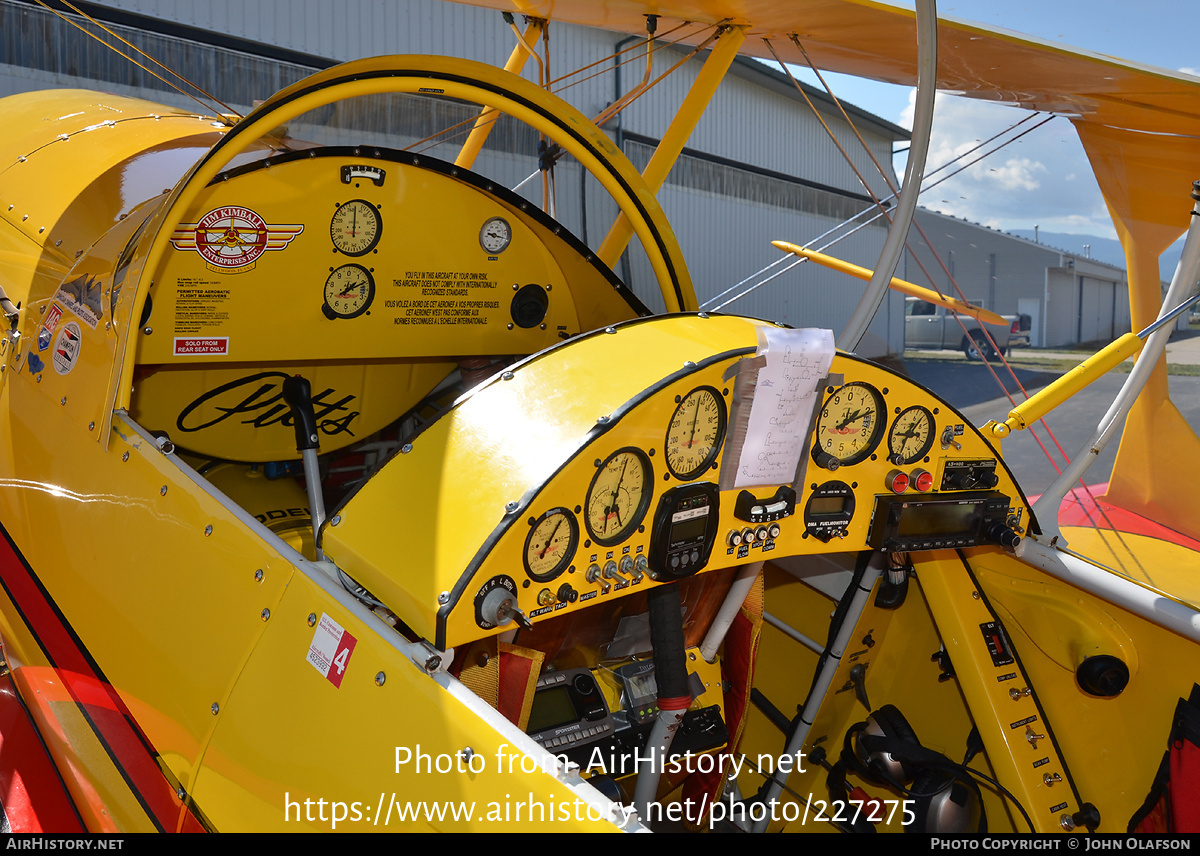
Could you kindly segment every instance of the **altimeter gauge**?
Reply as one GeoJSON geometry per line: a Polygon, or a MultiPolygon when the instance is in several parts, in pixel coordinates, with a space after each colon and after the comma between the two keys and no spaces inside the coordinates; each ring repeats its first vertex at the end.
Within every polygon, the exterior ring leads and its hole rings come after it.
{"type": "Polygon", "coordinates": [[[598,545],[610,546],[619,542],[636,529],[645,515],[652,492],[652,470],[648,459],[639,449],[625,448],[612,453],[599,467],[591,482],[586,497],[585,520],[589,534],[598,545]]]}
{"type": "Polygon", "coordinates": [[[537,582],[549,582],[561,574],[569,565],[574,555],[578,540],[578,525],[572,512],[565,508],[555,508],[545,513],[533,523],[525,542],[524,555],[525,568],[529,576],[537,582]]]}
{"type": "Polygon", "coordinates": [[[839,465],[855,464],[867,458],[879,443],[884,428],[882,396],[869,384],[854,382],[843,386],[830,395],[820,413],[817,424],[817,449],[824,455],[830,456],[839,465]]]}
{"type": "Polygon", "coordinates": [[[726,427],[726,413],[724,401],[718,391],[710,387],[699,387],[680,399],[669,423],[664,444],[667,468],[678,479],[684,481],[695,479],[710,466],[718,454],[726,427]]]}
{"type": "Polygon", "coordinates": [[[331,320],[339,318],[346,319],[355,318],[367,312],[375,296],[375,284],[369,269],[357,264],[347,264],[332,270],[325,283],[323,313],[331,320]]]}
{"type": "Polygon", "coordinates": [[[935,429],[933,416],[925,407],[917,405],[906,408],[896,417],[888,436],[889,460],[892,464],[901,465],[913,463],[927,455],[934,441],[935,429]]]}
{"type": "Polygon", "coordinates": [[[335,248],[344,254],[350,256],[362,256],[373,250],[378,243],[382,233],[382,218],[376,206],[366,200],[356,199],[340,204],[331,219],[330,228],[330,236],[335,248]]]}

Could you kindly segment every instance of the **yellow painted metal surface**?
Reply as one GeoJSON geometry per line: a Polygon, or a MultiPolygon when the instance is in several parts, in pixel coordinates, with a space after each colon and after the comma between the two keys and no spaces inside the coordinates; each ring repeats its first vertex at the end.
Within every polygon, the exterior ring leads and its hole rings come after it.
{"type": "MultiPolygon", "coordinates": [[[[779,558],[766,572],[766,612],[823,644],[830,632],[832,573],[853,566],[923,499],[944,500],[939,510],[892,534],[915,544],[891,559],[914,566],[906,601],[893,610],[870,598],[802,749],[838,758],[845,736],[882,704],[901,708],[924,745],[960,758],[973,724],[985,746],[976,763],[1017,795],[1038,830],[1052,831],[1085,800],[1101,808],[1103,831],[1122,830],[1154,777],[1174,703],[1194,683],[1198,643],[1034,570],[986,537],[963,547],[963,509],[984,493],[997,500],[1005,534],[1026,537],[1037,524],[997,449],[946,402],[887,369],[847,354],[835,354],[794,478],[742,492],[730,483],[740,404],[766,322],[688,314],[649,319],[587,251],[518,201],[454,167],[380,151],[323,150],[263,160],[260,135],[327,98],[412,87],[448,79],[471,63],[391,58],[330,70],[273,98],[181,179],[186,162],[225,131],[193,117],[149,118],[150,106],[112,101],[131,118],[114,126],[93,122],[107,109],[74,94],[46,103],[81,107],[79,122],[5,138],[1,192],[32,196],[31,164],[60,166],[95,143],[96,156],[0,225],[0,273],[22,307],[17,337],[6,339],[0,393],[1,636],[5,656],[90,830],[604,830],[636,827],[619,808],[452,676],[473,643],[512,633],[553,671],[580,667],[599,678],[609,705],[624,704],[613,670],[648,651],[637,630],[648,592],[673,582],[659,553],[675,526],[703,518],[708,560],[678,571],[686,644],[693,653],[713,623],[736,567],[779,558]],[[265,484],[266,466],[297,454],[277,382],[299,372],[313,381],[330,513],[320,541],[332,564],[308,561],[313,536],[290,524],[312,511],[297,479],[265,484]],[[467,395],[435,401],[386,438],[375,437],[466,358],[521,355],[467,395]],[[1073,664],[1100,651],[1129,667],[1129,687],[1107,699],[1082,692],[1073,664]],[[142,199],[117,195],[113,177],[136,166],[142,199]],[[353,265],[371,275],[376,291],[330,276],[353,265]],[[850,678],[863,665],[870,710],[850,678]],[[897,471],[925,488],[897,495],[897,471]]],[[[452,97],[511,87],[492,102],[546,128],[569,129],[573,154],[598,171],[656,250],[659,281],[684,306],[691,287],[650,193],[599,130],[530,85],[484,69],[475,85],[445,84],[452,97]]],[[[758,647],[754,684],[788,719],[809,694],[819,657],[769,624],[758,647]]],[[[1128,537],[1125,546],[1155,565],[1146,581],[1187,601],[1195,550],[1128,537]]],[[[754,707],[741,751],[777,762],[786,738],[754,707]]],[[[858,21],[894,24],[905,15],[864,4],[837,18],[811,3],[813,33],[858,21]]],[[[824,774],[813,765],[791,777],[793,808],[825,796],[824,774]]],[[[1020,811],[988,792],[989,829],[1025,831],[1020,811]]],[[[729,660],[694,668],[708,706],[729,660]]],[[[498,666],[498,698],[527,691],[530,676],[498,666]]],[[[1120,78],[1134,106],[1101,105],[1113,115],[1139,118],[1136,72],[1120,78]]],[[[25,120],[46,105],[29,99],[3,103],[25,120]]],[[[874,796],[898,802],[906,795],[853,777],[874,796]]],[[[789,821],[772,828],[828,832],[829,824],[789,821]]],[[[763,776],[743,769],[741,792],[757,791],[763,776]]],[[[633,7],[609,2],[586,14],[621,14],[633,7]]]]}

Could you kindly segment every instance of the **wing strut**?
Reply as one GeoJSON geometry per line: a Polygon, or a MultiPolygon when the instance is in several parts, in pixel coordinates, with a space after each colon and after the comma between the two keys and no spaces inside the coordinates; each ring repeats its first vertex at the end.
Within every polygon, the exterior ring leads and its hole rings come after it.
{"type": "Polygon", "coordinates": [[[838,348],[848,351],[856,349],[874,316],[892,278],[905,245],[921,188],[930,138],[936,85],[937,55],[937,16],[935,0],[916,0],[916,22],[918,46],[918,69],[913,134],[903,185],[897,204],[895,215],[873,276],[849,321],[836,342],[838,348]]]}

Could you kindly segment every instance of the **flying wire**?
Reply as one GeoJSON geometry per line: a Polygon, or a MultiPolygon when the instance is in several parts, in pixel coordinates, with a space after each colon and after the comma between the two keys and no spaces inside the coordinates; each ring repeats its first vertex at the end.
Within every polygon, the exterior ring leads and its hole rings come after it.
{"type": "MultiPolygon", "coordinates": [[[[242,119],[242,114],[182,75],[170,68],[108,28],[66,0],[59,1],[80,16],[161,68],[193,88],[204,96],[222,107],[228,113],[242,119]]],[[[107,47],[176,91],[198,103],[207,111],[211,110],[212,104],[206,104],[198,98],[115,47],[64,14],[48,5],[44,0],[34,0],[37,4],[107,47]]]]}

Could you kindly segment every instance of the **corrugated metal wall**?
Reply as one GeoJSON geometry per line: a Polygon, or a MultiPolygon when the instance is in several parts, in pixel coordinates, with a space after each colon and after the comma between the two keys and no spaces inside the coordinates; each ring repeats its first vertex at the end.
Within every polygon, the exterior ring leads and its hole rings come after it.
{"type": "MultiPolygon", "coordinates": [[[[678,168],[660,194],[688,260],[701,302],[780,257],[768,242],[779,237],[802,244],[831,228],[844,213],[866,207],[863,189],[807,106],[758,64],[738,64],[724,82],[687,144],[700,158],[678,168]],[[845,191],[854,197],[800,188],[792,181],[782,190],[763,187],[771,178],[708,160],[709,155],[845,191]]],[[[435,0],[342,0],[336,4],[314,0],[280,0],[188,2],[181,0],[110,0],[109,7],[336,61],[389,53],[423,53],[466,57],[501,66],[513,48],[514,36],[497,12],[435,0]]],[[[0,94],[52,85],[92,86],[80,72],[101,66],[100,87],[181,106],[190,104],[101,47],[89,46],[41,9],[0,0],[0,13],[7,12],[5,61],[38,68],[7,68],[0,76],[0,94]],[[37,25],[48,32],[31,40],[29,28],[37,25]]],[[[307,73],[303,63],[279,62],[210,46],[191,47],[168,35],[149,34],[145,47],[240,109],[307,73]]],[[[840,330],[863,284],[804,265],[727,309],[802,326],[817,324],[840,330]]],[[[553,90],[588,115],[595,115],[619,95],[611,54],[625,35],[565,25],[551,25],[549,71],[552,78],[595,62],[596,69],[560,82],[553,90]]],[[[616,210],[590,178],[581,185],[578,167],[564,160],[556,170],[557,214],[567,227],[599,246],[616,210]]],[[[702,65],[694,58],[626,110],[620,120],[623,131],[654,140],[660,138],[702,65]]],[[[475,169],[511,187],[535,169],[535,155],[504,144],[488,147],[475,169]]],[[[418,138],[388,121],[379,129],[357,120],[323,136],[328,141],[405,145],[418,138]]],[[[826,104],[827,120],[877,195],[889,192],[842,117],[826,104]]],[[[860,264],[873,265],[886,235],[882,226],[870,226],[832,251],[860,264]]],[[[903,347],[902,301],[890,300],[871,329],[896,351],[903,347]]],[[[662,304],[639,250],[634,249],[628,269],[633,289],[653,308],[662,304]]],[[[860,127],[878,159],[890,169],[893,129],[867,121],[860,127]]],[[[640,82],[645,66],[640,57],[620,68],[621,93],[640,82]]],[[[656,75],[685,56],[682,48],[661,48],[654,62],[656,75]]],[[[432,156],[453,160],[461,137],[427,149],[432,156]]],[[[522,192],[540,205],[541,181],[535,180],[522,192]]],[[[524,76],[536,80],[536,66],[529,62],[524,76]]],[[[630,141],[626,150],[638,161],[637,143],[630,141]]],[[[660,34],[679,23],[662,19],[660,34]]],[[[363,110],[379,118],[389,111],[363,110]]],[[[678,33],[699,31],[693,24],[678,33]]]]}

